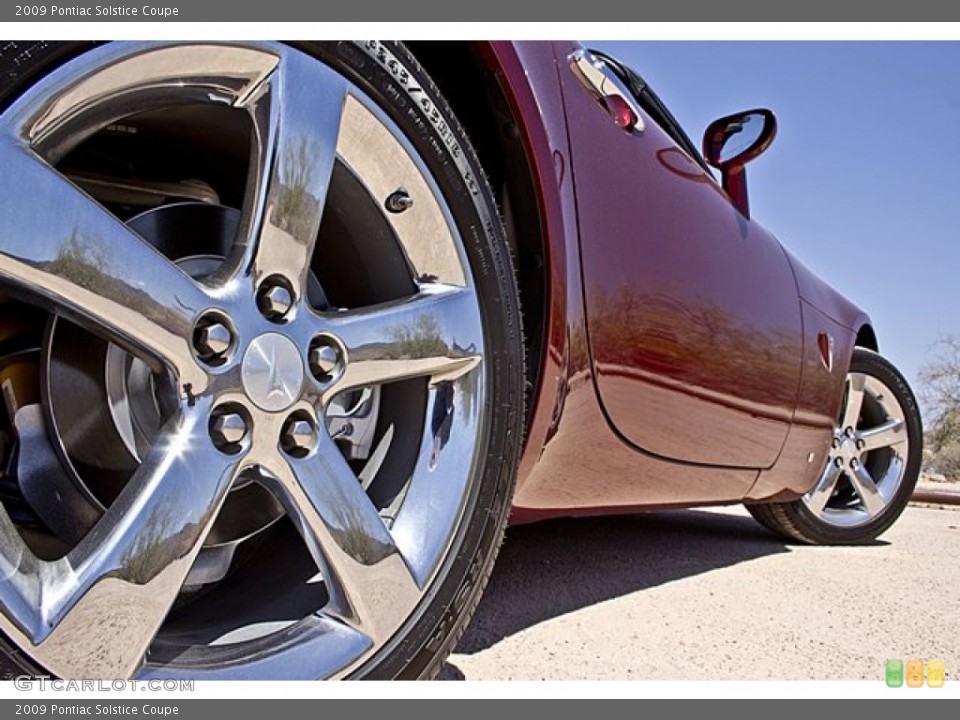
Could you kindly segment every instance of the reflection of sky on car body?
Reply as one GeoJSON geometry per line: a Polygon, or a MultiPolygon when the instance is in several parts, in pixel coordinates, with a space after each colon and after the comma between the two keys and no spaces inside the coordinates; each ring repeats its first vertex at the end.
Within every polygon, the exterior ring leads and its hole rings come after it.
{"type": "Polygon", "coordinates": [[[748,181],[752,214],[811,268],[867,311],[874,322],[882,350],[913,380],[939,334],[960,332],[960,284],[954,279],[960,263],[960,181],[956,172],[960,159],[960,43],[882,42],[585,42],[630,64],[649,82],[698,146],[704,127],[717,116],[762,105],[775,110],[779,123],[779,135],[767,153],[748,167],[748,181]]]}

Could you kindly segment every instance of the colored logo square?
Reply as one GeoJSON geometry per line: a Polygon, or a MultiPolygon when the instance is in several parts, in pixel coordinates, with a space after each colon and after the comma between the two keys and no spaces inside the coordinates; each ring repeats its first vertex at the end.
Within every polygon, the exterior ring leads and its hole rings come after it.
{"type": "Polygon", "coordinates": [[[945,669],[943,660],[929,660],[926,665],[926,669],[927,685],[932,688],[936,688],[943,687],[945,679],[945,669]]]}
{"type": "Polygon", "coordinates": [[[898,659],[888,659],[885,665],[885,677],[887,686],[892,688],[902,686],[904,679],[904,671],[903,662],[898,659]]]}
{"type": "Polygon", "coordinates": [[[915,688],[922,687],[924,680],[924,666],[922,661],[918,659],[909,659],[906,664],[906,683],[908,687],[915,688]]]}

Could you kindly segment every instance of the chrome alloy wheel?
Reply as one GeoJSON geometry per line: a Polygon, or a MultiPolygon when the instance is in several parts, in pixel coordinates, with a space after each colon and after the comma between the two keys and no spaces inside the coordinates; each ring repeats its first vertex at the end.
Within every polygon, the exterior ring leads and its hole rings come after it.
{"type": "MultiPolygon", "coordinates": [[[[65,677],[335,677],[349,674],[386,647],[417,614],[451,555],[484,449],[488,388],[483,315],[463,243],[444,195],[404,133],[357,85],[304,52],[271,43],[237,45],[125,45],[97,47],[42,78],[0,115],[0,277],[4,292],[104,340],[133,367],[147,367],[161,422],[153,434],[137,435],[139,462],[80,539],[52,557],[36,549],[6,511],[0,511],[0,629],[37,667],[65,677]],[[64,166],[85,142],[105,132],[136,133],[139,119],[183,118],[187,111],[241,114],[249,127],[250,158],[234,242],[202,272],[192,272],[92,197],[104,179],[68,173],[64,166]],[[284,526],[262,534],[245,564],[221,582],[188,593],[191,572],[233,492],[253,483],[268,491],[285,511],[284,526]],[[355,266],[323,262],[322,247],[355,223],[355,236],[387,239],[355,266]],[[334,291],[360,267],[366,272],[367,302],[336,303],[334,291]],[[349,443],[364,414],[367,451],[349,443]],[[323,232],[335,211],[337,232],[323,232]]],[[[47,425],[60,456],[68,441],[47,425]]],[[[190,198],[214,203],[205,189],[190,198]]]]}
{"type": "Polygon", "coordinates": [[[804,505],[820,520],[835,527],[856,527],[874,520],[885,510],[896,495],[905,476],[907,459],[910,450],[905,414],[894,393],[879,378],[859,372],[850,372],[846,380],[845,399],[840,421],[835,431],[826,465],[815,487],[803,497],[804,505]]]}

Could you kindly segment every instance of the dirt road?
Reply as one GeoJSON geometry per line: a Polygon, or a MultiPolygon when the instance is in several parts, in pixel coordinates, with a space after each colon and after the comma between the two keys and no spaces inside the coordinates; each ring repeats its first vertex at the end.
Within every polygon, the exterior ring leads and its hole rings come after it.
{"type": "Polygon", "coordinates": [[[943,659],[948,682],[957,678],[960,659],[960,509],[911,505],[897,524],[873,546],[843,548],[806,547],[784,543],[760,527],[740,508],[652,513],[618,518],[565,520],[511,529],[486,593],[472,623],[441,675],[447,679],[882,679],[886,658],[943,659]]]}

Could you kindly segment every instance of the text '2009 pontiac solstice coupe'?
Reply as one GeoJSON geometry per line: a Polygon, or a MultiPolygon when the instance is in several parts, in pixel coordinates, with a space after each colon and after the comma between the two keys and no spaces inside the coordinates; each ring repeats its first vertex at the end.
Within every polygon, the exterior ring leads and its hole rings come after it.
{"type": "Polygon", "coordinates": [[[725,117],[707,127],[700,152],[639,74],[614,59],[572,43],[242,43],[5,43],[0,54],[0,378],[4,401],[0,416],[0,628],[6,659],[24,672],[88,678],[412,678],[433,676],[467,624],[491,571],[506,523],[649,508],[744,503],[765,527],[798,542],[847,544],[871,541],[902,512],[918,476],[922,435],[916,402],[901,375],[881,356],[868,316],[812,274],[750,217],[744,167],[775,138],[776,117],[763,108],[725,117]]]}

